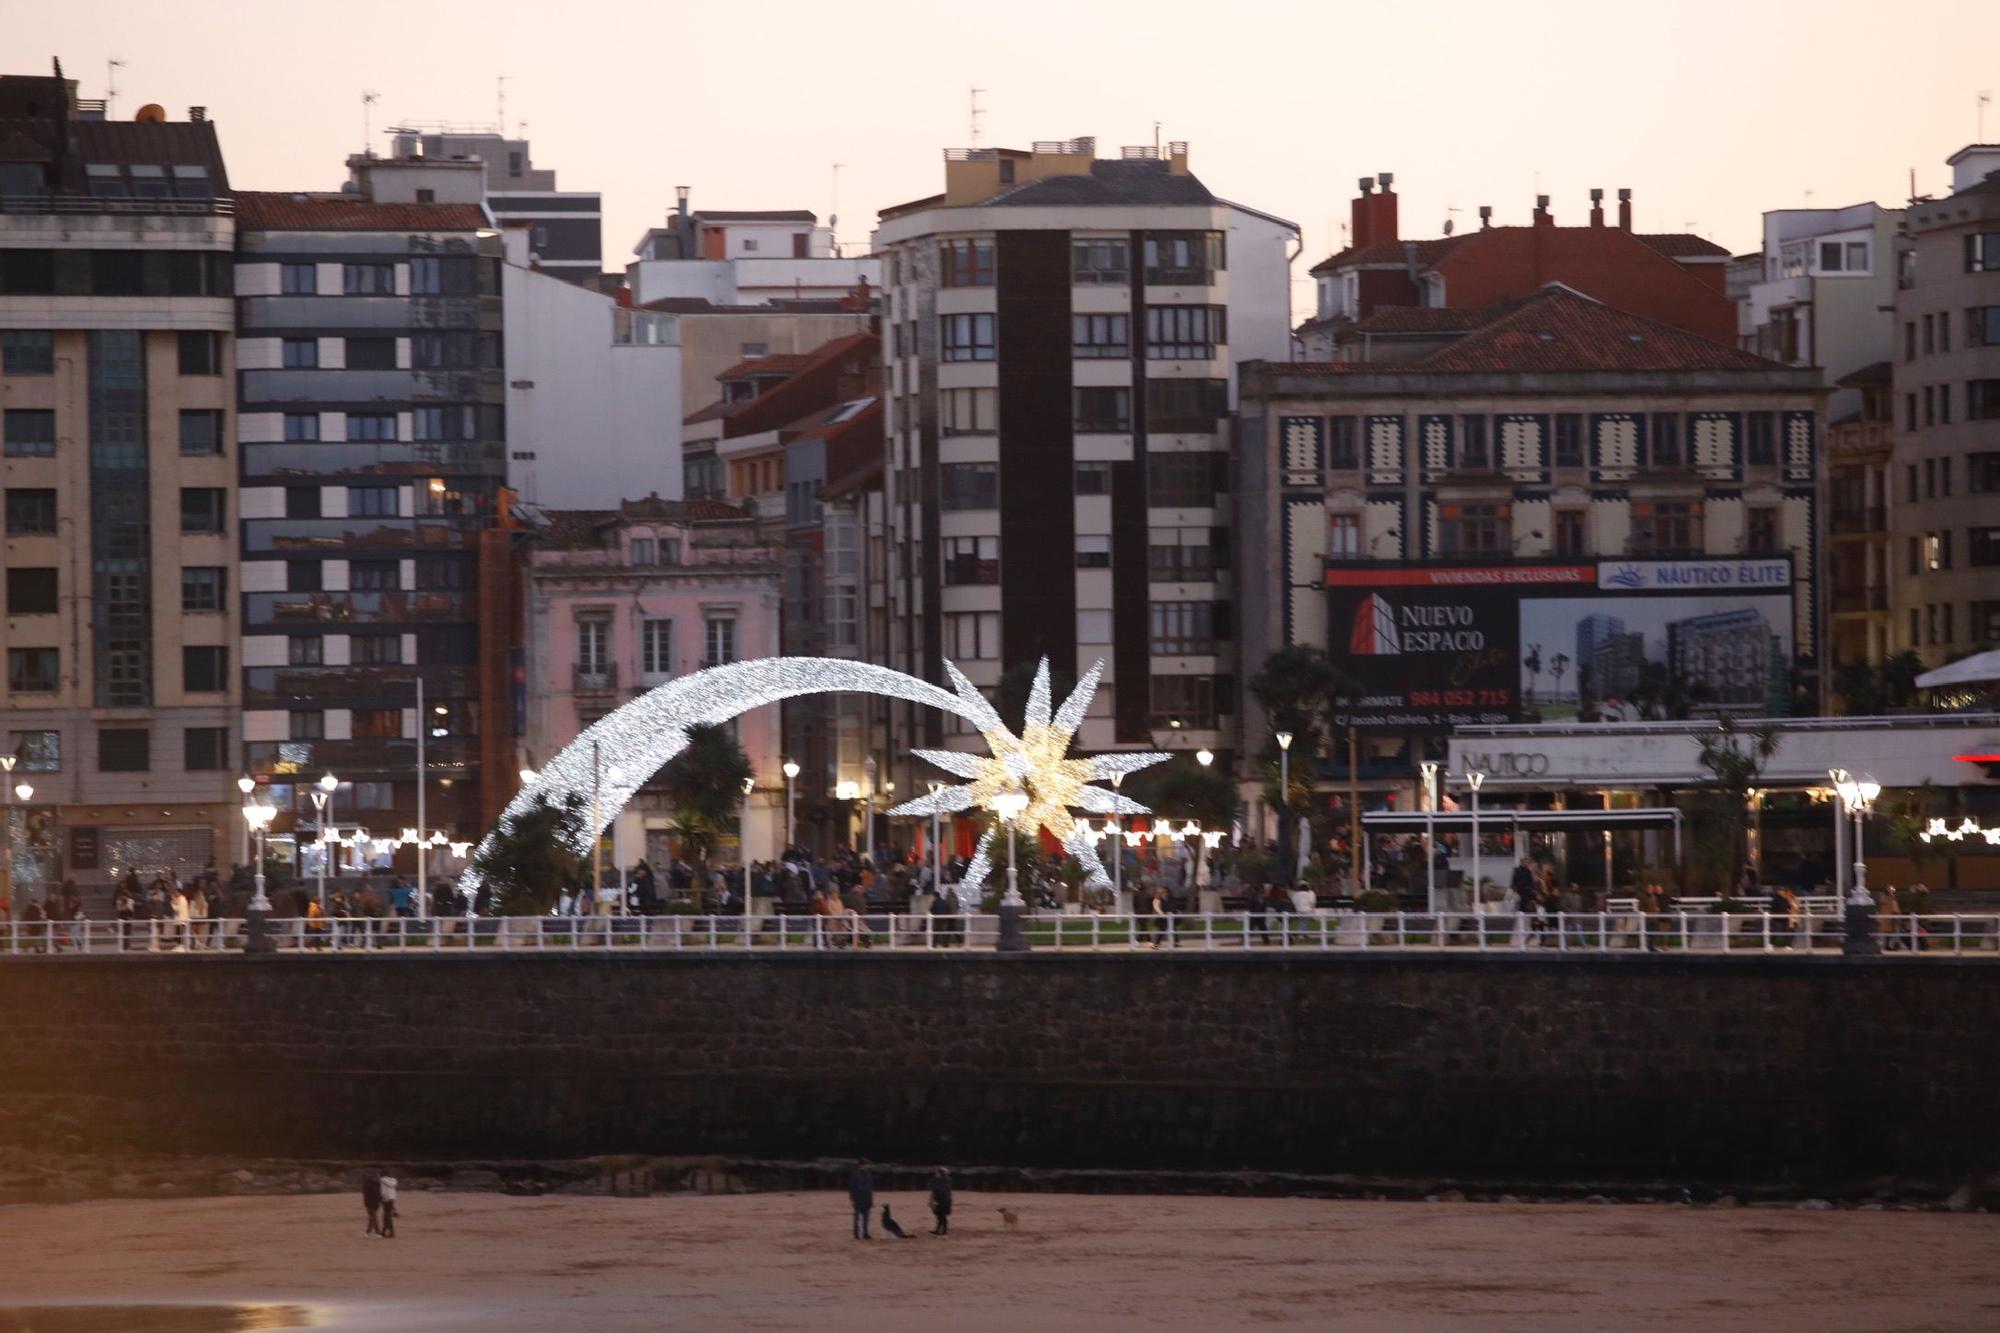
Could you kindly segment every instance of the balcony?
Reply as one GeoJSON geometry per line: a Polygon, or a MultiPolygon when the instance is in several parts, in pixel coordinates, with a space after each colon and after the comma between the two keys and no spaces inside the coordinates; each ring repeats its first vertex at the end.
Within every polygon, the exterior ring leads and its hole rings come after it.
{"type": "Polygon", "coordinates": [[[572,688],[574,693],[580,695],[614,693],[618,688],[619,671],[616,663],[607,663],[592,667],[577,666],[572,669],[572,688]]]}
{"type": "Polygon", "coordinates": [[[473,621],[477,619],[472,592],[337,591],[331,592],[291,592],[247,593],[244,611],[245,629],[273,625],[321,625],[325,626],[451,623],[473,621]]]}
{"type": "Polygon", "coordinates": [[[27,195],[0,195],[0,214],[70,215],[199,216],[232,216],[235,202],[229,198],[194,199],[159,197],[102,197],[86,195],[31,194],[27,195]]]}
{"type": "Polygon", "coordinates": [[[1833,595],[1833,608],[1836,614],[1855,614],[1871,612],[1882,612],[1888,610],[1888,591],[1884,585],[1866,588],[1837,588],[1833,595]]]}
{"type": "Polygon", "coordinates": [[[1838,509],[1833,511],[1830,522],[1833,535],[1840,536],[1882,534],[1887,532],[1886,509],[1883,505],[1852,509],[1838,509]]]}

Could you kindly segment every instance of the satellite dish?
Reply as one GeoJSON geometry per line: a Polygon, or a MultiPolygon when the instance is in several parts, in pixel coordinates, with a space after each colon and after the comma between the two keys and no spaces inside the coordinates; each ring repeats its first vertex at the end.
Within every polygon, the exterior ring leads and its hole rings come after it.
{"type": "Polygon", "coordinates": [[[140,107],[133,117],[136,123],[164,123],[166,119],[166,114],[162,105],[149,103],[140,107]]]}
{"type": "Polygon", "coordinates": [[[1454,225],[1452,220],[1448,219],[1442,224],[1442,234],[1448,236],[1452,234],[1454,225]]]}

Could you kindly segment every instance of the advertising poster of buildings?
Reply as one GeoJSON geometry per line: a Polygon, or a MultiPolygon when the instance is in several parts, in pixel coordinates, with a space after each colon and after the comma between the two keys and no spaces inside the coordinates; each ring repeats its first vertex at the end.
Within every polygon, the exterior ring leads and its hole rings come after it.
{"type": "Polygon", "coordinates": [[[1672,698],[1696,711],[1782,712],[1794,653],[1794,588],[1789,558],[1722,559],[1485,565],[1328,566],[1327,575],[1332,655],[1363,690],[1353,718],[1366,729],[1422,729],[1554,719],[1620,720],[1639,716],[1644,701],[1672,698]]]}

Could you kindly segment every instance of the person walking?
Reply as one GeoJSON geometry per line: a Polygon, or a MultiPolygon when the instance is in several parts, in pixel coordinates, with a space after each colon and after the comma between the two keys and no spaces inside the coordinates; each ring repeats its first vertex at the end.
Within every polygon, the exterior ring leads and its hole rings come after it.
{"type": "Polygon", "coordinates": [[[866,1240],[872,1239],[869,1228],[874,1196],[874,1181],[868,1162],[864,1159],[856,1162],[848,1177],[848,1192],[853,1211],[853,1231],[855,1239],[866,1240]]]}
{"type": "Polygon", "coordinates": [[[932,1234],[938,1236],[948,1235],[949,1220],[953,1204],[953,1186],[948,1169],[940,1165],[934,1172],[929,1183],[929,1207],[936,1220],[932,1234]]]}
{"type": "Polygon", "coordinates": [[[362,1200],[367,1216],[367,1223],[363,1236],[377,1236],[381,1235],[380,1216],[382,1201],[381,1176],[373,1172],[368,1172],[362,1179],[362,1200]]]}
{"type": "Polygon", "coordinates": [[[382,1218],[380,1235],[384,1238],[394,1238],[396,1234],[395,1223],[397,1215],[398,1183],[396,1177],[384,1174],[380,1179],[380,1187],[382,1218]]]}

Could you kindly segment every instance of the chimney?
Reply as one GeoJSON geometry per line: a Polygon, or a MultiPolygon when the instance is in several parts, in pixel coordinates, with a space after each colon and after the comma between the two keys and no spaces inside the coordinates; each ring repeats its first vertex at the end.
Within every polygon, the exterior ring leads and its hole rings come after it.
{"type": "Polygon", "coordinates": [[[188,111],[188,118],[190,122],[200,123],[207,121],[207,106],[189,106],[188,111]]]}
{"type": "Polygon", "coordinates": [[[1620,229],[1628,232],[1632,230],[1631,201],[1631,190],[1627,188],[1621,188],[1617,191],[1618,205],[1618,225],[1620,229]]]}
{"type": "Polygon", "coordinates": [[[1371,244],[1374,239],[1372,232],[1374,178],[1365,176],[1358,181],[1359,194],[1351,203],[1350,247],[1359,249],[1371,244]]]}
{"type": "Polygon", "coordinates": [[[1541,227],[1554,225],[1552,215],[1550,211],[1550,196],[1545,194],[1536,195],[1536,203],[1533,216],[1533,225],[1541,227]]]}
{"type": "Polygon", "coordinates": [[[1481,205],[1478,209],[1481,230],[1491,229],[1492,207],[1481,205]]]}
{"type": "Polygon", "coordinates": [[[1371,229],[1376,242],[1393,242],[1399,239],[1399,222],[1398,217],[1399,199],[1392,189],[1394,173],[1380,172],[1376,178],[1382,192],[1373,199],[1375,214],[1371,229]]]}
{"type": "Polygon", "coordinates": [[[1604,214],[1602,204],[1604,191],[1600,188],[1592,188],[1590,192],[1591,207],[1590,214],[1590,225],[1594,228],[1601,228],[1604,224],[1604,214]]]}

